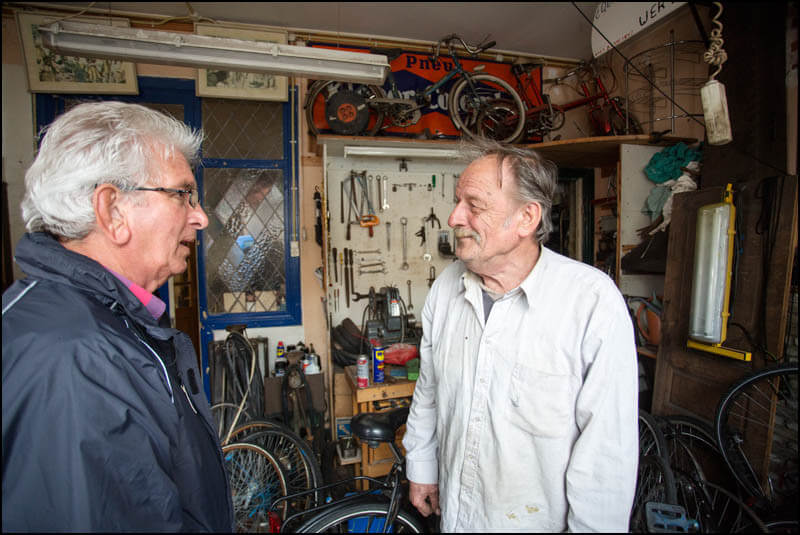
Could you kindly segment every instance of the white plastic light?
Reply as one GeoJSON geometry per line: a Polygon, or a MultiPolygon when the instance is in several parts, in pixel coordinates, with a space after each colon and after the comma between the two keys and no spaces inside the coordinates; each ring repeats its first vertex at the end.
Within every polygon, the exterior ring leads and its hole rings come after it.
{"type": "Polygon", "coordinates": [[[708,139],[708,143],[712,145],[723,145],[729,143],[733,140],[726,96],[725,86],[717,80],[713,79],[703,85],[700,91],[705,121],[706,133],[708,139]]]}
{"type": "Polygon", "coordinates": [[[419,157],[426,158],[456,158],[459,153],[457,150],[449,149],[390,147],[351,146],[344,146],[344,157],[353,156],[372,156],[376,157],[383,156],[405,158],[419,157]]]}

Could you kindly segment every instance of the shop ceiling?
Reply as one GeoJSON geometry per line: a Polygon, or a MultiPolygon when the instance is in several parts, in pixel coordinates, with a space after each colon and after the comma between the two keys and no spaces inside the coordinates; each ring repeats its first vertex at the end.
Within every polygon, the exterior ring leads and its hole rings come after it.
{"type": "Polygon", "coordinates": [[[488,38],[497,42],[494,50],[512,57],[514,53],[554,59],[577,60],[591,58],[591,27],[577,7],[591,19],[598,2],[518,2],[208,2],[65,2],[54,3],[34,2],[19,2],[15,5],[63,8],[68,5],[87,10],[86,14],[108,12],[176,17],[184,21],[202,18],[222,22],[234,22],[290,28],[301,39],[304,31],[332,33],[332,41],[340,33],[342,37],[354,34],[383,38],[433,42],[448,33],[457,33],[473,44],[488,38]]]}

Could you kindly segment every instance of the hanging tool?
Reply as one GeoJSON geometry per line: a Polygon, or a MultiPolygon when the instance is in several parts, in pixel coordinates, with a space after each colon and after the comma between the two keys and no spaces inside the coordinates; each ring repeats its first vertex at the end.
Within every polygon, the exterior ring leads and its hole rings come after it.
{"type": "Polygon", "coordinates": [[[442,178],[440,188],[442,198],[446,197],[445,196],[445,178],[446,174],[444,173],[441,174],[442,178]]]}
{"type": "Polygon", "coordinates": [[[350,273],[350,285],[351,291],[355,293],[354,279],[353,268],[353,251],[351,248],[349,251],[350,273]]]}
{"type": "Polygon", "coordinates": [[[433,206],[432,208],[431,206],[431,210],[429,215],[425,218],[425,222],[430,222],[432,229],[434,226],[434,222],[438,227],[440,229],[441,229],[441,225],[439,220],[437,216],[435,215],[433,206]]]}
{"type": "Polygon", "coordinates": [[[345,248],[344,251],[344,269],[343,274],[345,282],[345,288],[346,302],[348,309],[350,305],[350,280],[348,274],[348,267],[349,263],[348,258],[348,253],[349,249],[345,248]]]}
{"type": "Polygon", "coordinates": [[[388,201],[388,175],[383,175],[383,187],[382,206],[382,210],[386,210],[390,208],[388,201]]]}
{"type": "Polygon", "coordinates": [[[335,282],[338,283],[338,279],[337,258],[337,249],[335,246],[332,250],[333,254],[333,265],[335,278],[335,282]]]}
{"type": "Polygon", "coordinates": [[[427,280],[429,288],[430,287],[431,287],[435,279],[436,275],[436,271],[435,266],[430,266],[429,271],[429,277],[427,280]]]}
{"type": "MultiPolygon", "coordinates": [[[[360,227],[367,227],[369,231],[369,236],[371,239],[374,235],[373,227],[379,223],[379,220],[375,214],[375,211],[370,196],[370,189],[365,170],[357,176],[362,191],[361,198],[361,207],[359,221],[360,227]],[[367,214],[364,213],[364,205],[366,201],[367,214]]],[[[373,175],[369,175],[370,180],[373,175]]]]}
{"type": "Polygon", "coordinates": [[[408,292],[408,310],[412,310],[413,308],[412,298],[411,287],[411,281],[410,279],[406,281],[408,292]]]}
{"type": "Polygon", "coordinates": [[[319,190],[318,186],[315,186],[315,191],[313,195],[313,199],[315,204],[315,240],[318,245],[322,246],[322,210],[321,194],[319,190]]]}
{"type": "Polygon", "coordinates": [[[407,261],[407,218],[402,216],[400,220],[402,228],[402,249],[403,255],[402,257],[403,261],[401,266],[401,270],[409,270],[409,265],[407,261]]]}
{"type": "Polygon", "coordinates": [[[391,246],[391,239],[390,241],[391,233],[391,222],[387,221],[385,224],[387,240],[387,251],[391,250],[390,244],[391,246]]]}
{"type": "Polygon", "coordinates": [[[340,221],[343,225],[344,223],[344,181],[343,181],[341,182],[340,183],[340,221]]]}

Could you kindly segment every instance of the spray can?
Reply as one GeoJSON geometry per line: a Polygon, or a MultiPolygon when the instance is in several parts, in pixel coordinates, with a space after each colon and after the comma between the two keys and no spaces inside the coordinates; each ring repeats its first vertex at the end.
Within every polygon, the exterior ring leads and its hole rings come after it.
{"type": "Polygon", "coordinates": [[[358,388],[366,388],[369,383],[369,366],[367,357],[364,355],[359,355],[357,362],[357,384],[358,388]]]}
{"type": "Polygon", "coordinates": [[[284,346],[282,341],[279,341],[277,347],[276,351],[275,370],[275,376],[280,377],[285,375],[288,364],[285,354],[284,346]]]}
{"type": "Polygon", "coordinates": [[[383,383],[385,379],[384,360],[384,348],[380,340],[371,339],[372,349],[372,354],[373,376],[372,378],[374,383],[383,383]]]}

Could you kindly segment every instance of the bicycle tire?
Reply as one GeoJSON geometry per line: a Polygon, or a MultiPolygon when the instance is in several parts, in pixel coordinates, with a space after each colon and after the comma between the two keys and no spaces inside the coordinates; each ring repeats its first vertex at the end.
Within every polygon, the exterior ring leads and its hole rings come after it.
{"type": "MultiPolygon", "coordinates": [[[[360,532],[365,533],[379,531],[383,531],[383,521],[389,509],[389,502],[368,497],[362,501],[346,503],[339,506],[334,506],[320,514],[311,518],[298,528],[297,532],[303,533],[344,532],[360,532]]],[[[424,521],[414,512],[400,507],[394,523],[389,530],[393,532],[423,533],[427,531],[424,521]]]]}
{"type": "MultiPolygon", "coordinates": [[[[325,116],[325,104],[342,86],[367,100],[384,97],[384,92],[379,86],[341,82],[330,80],[318,80],[310,86],[304,105],[306,120],[309,130],[315,137],[320,135],[321,130],[332,129],[325,116]],[[326,92],[335,88],[336,91],[326,92]],[[318,100],[322,95],[322,101],[318,100]]],[[[380,130],[384,121],[385,114],[382,108],[377,106],[368,106],[370,118],[364,130],[355,135],[375,136],[380,130]]]]}
{"type": "MultiPolygon", "coordinates": [[[[317,488],[323,484],[323,477],[313,449],[310,444],[284,425],[264,420],[255,420],[242,424],[231,433],[231,441],[253,443],[275,454],[286,474],[287,486],[287,491],[291,494],[317,488]]],[[[301,501],[294,501],[290,504],[293,510],[310,507],[319,502],[319,496],[316,492],[305,496],[301,501]]]]}
{"type": "Polygon", "coordinates": [[[643,409],[639,409],[638,422],[639,420],[639,452],[640,456],[644,456],[653,454],[658,455],[666,461],[668,459],[667,452],[667,445],[666,440],[661,429],[661,425],[656,417],[643,409]]]}
{"type": "MultiPolygon", "coordinates": [[[[242,443],[233,443],[222,447],[225,469],[230,482],[237,532],[256,532],[269,531],[269,512],[274,500],[287,494],[285,476],[280,464],[272,453],[254,444],[242,443]]],[[[280,518],[285,520],[287,508],[283,503],[278,509],[280,518]]]]}
{"type": "Polygon", "coordinates": [[[646,455],[639,458],[636,489],[630,519],[630,531],[635,532],[647,532],[646,503],[653,502],[672,504],[677,504],[677,494],[674,475],[667,462],[660,455],[646,455]]]}
{"type": "Polygon", "coordinates": [[[738,497],[723,487],[710,482],[705,481],[700,485],[692,481],[684,474],[676,474],[676,484],[678,492],[678,502],[685,510],[688,517],[697,521],[699,525],[699,532],[722,533],[747,533],[754,532],[765,533],[769,531],[757,514],[738,497]]]}
{"type": "Polygon", "coordinates": [[[453,86],[448,98],[448,108],[451,120],[458,130],[465,134],[468,138],[475,139],[480,137],[478,121],[482,111],[493,101],[498,100],[498,90],[506,94],[499,98],[503,100],[509,97],[516,107],[517,124],[513,127],[508,129],[509,133],[496,141],[503,143],[509,143],[518,138],[524,129],[525,121],[525,108],[521,98],[514,88],[504,80],[488,74],[469,74],[460,78],[453,86]],[[475,87],[475,93],[468,96],[464,92],[472,92],[471,81],[475,87]],[[487,87],[490,83],[494,87],[487,87]],[[476,102],[467,102],[472,99],[476,102]]]}
{"type": "MultiPolygon", "coordinates": [[[[510,131],[516,124],[516,107],[513,101],[508,99],[497,99],[489,103],[480,113],[477,120],[477,127],[479,136],[487,139],[500,140],[507,138],[510,131]]],[[[512,143],[519,141],[525,134],[524,128],[518,137],[510,141],[512,143]]]]}
{"type": "Polygon", "coordinates": [[[798,405],[797,395],[798,381],[798,364],[789,364],[762,369],[748,375],[733,384],[722,397],[716,411],[715,420],[716,440],[728,467],[745,490],[754,498],[766,500],[773,508],[781,506],[784,498],[795,499],[798,491],[797,463],[798,453],[796,422],[798,405]],[[755,463],[756,459],[769,462],[755,463]]]}
{"type": "Polygon", "coordinates": [[[727,488],[736,488],[737,484],[730,474],[715,439],[713,429],[710,424],[703,420],[685,415],[670,415],[662,419],[662,429],[667,445],[667,459],[676,475],[685,474],[694,482],[701,485],[707,480],[727,488]]]}

